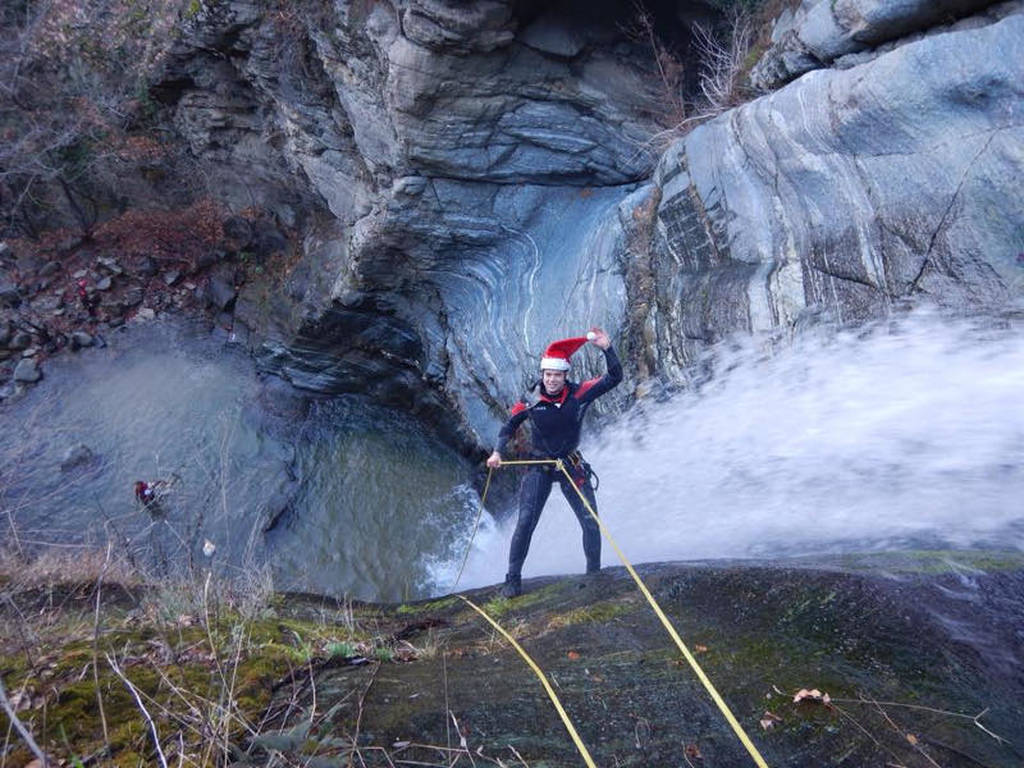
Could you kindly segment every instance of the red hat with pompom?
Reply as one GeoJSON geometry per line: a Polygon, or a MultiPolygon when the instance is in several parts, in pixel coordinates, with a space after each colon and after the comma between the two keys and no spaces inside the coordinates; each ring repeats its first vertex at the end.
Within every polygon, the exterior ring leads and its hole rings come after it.
{"type": "Polygon", "coordinates": [[[569,357],[588,341],[589,336],[562,339],[551,343],[545,351],[540,363],[540,370],[553,370],[568,371],[570,367],[569,357]]]}

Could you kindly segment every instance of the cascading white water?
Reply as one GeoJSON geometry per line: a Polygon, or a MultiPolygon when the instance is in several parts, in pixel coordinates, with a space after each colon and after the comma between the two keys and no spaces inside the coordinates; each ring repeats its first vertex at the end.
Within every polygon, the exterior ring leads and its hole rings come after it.
{"type": "MultiPolygon", "coordinates": [[[[710,353],[705,380],[664,401],[643,403],[634,416],[611,426],[581,446],[602,479],[598,498],[602,519],[632,562],[690,559],[769,557],[888,548],[985,547],[1024,549],[1024,338],[1019,325],[992,321],[953,321],[925,311],[898,320],[850,332],[805,334],[785,343],[751,339],[720,344],[710,353]]],[[[584,563],[578,525],[556,490],[535,533],[524,575],[582,572],[584,563]]],[[[462,587],[491,583],[502,579],[513,520],[500,527],[488,521],[475,539],[462,587]]],[[[437,590],[448,588],[457,565],[436,568],[437,590]]],[[[607,545],[602,559],[606,566],[619,564],[607,545]]]]}

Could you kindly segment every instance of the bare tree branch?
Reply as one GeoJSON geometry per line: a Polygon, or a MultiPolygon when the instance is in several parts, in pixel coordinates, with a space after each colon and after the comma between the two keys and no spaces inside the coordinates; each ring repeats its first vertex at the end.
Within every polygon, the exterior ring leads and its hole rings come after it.
{"type": "Polygon", "coordinates": [[[108,663],[113,671],[124,683],[134,698],[140,711],[142,712],[150,727],[155,746],[162,768],[169,768],[159,739],[159,735],[155,724],[148,711],[142,701],[137,689],[126,676],[117,663],[110,654],[105,654],[108,663]]]}

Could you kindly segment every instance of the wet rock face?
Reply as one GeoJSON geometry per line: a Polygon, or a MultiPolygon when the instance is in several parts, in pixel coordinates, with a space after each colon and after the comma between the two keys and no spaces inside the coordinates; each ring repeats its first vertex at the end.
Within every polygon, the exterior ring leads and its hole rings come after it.
{"type": "Polygon", "coordinates": [[[291,8],[268,14],[261,4],[239,1],[201,7],[152,92],[174,111],[175,124],[240,207],[256,202],[308,232],[302,260],[282,286],[254,287],[238,297],[238,317],[255,329],[254,342],[263,365],[302,387],[326,392],[373,391],[392,404],[424,410],[478,432],[468,441],[490,440],[504,407],[519,397],[525,375],[550,339],[621,314],[622,280],[602,256],[588,257],[579,221],[593,223],[598,209],[611,211],[636,181],[649,175],[654,158],[642,145],[654,131],[658,100],[652,86],[654,61],[648,49],[623,31],[635,10],[616,2],[589,3],[573,0],[548,7],[532,2],[449,3],[436,0],[291,8]],[[532,287],[544,261],[552,260],[552,300],[538,301],[532,287]],[[589,288],[567,296],[564,288],[588,276],[589,288]],[[571,219],[552,229],[543,221],[552,216],[571,219]],[[607,300],[590,312],[595,295],[607,300]]]}
{"type": "Polygon", "coordinates": [[[911,42],[850,69],[813,71],[776,92],[742,106],[697,129],[663,156],[655,177],[658,204],[653,235],[661,327],[674,329],[656,342],[665,359],[676,349],[717,338],[726,333],[791,325],[821,311],[847,323],[882,316],[902,300],[926,300],[957,311],[1003,308],[1021,299],[1024,282],[1016,259],[1022,231],[1018,189],[1021,146],[1024,142],[1024,48],[1024,14],[1016,13],[1000,21],[911,42]]]}
{"type": "Polygon", "coordinates": [[[257,196],[270,200],[289,189],[313,191],[342,221],[353,222],[386,196],[392,179],[411,174],[493,182],[615,184],[638,180],[649,172],[652,158],[637,148],[655,128],[650,114],[658,105],[649,78],[653,64],[648,51],[625,35],[621,27],[632,17],[616,3],[586,4],[568,1],[543,12],[523,4],[496,1],[465,5],[426,0],[340,7],[335,11],[265,13],[261,5],[238,0],[199,10],[152,93],[174,107],[175,121],[199,157],[241,170],[257,196]],[[288,180],[289,170],[302,170],[306,179],[288,180]]]}

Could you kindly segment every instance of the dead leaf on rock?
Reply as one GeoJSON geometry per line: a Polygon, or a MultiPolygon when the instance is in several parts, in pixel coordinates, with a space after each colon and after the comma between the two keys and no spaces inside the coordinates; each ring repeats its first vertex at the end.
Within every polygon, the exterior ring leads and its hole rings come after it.
{"type": "Polygon", "coordinates": [[[703,758],[699,749],[695,743],[692,743],[685,746],[685,753],[688,758],[697,759],[699,760],[703,758]]]}
{"type": "Polygon", "coordinates": [[[906,736],[908,742],[912,745],[917,745],[918,741],[917,737],[913,734],[908,733],[906,736]]]}
{"type": "Polygon", "coordinates": [[[776,723],[781,722],[782,718],[776,714],[770,711],[765,711],[760,722],[762,728],[767,731],[774,727],[776,723]]]}
{"type": "Polygon", "coordinates": [[[804,699],[821,700],[822,698],[822,694],[820,690],[814,689],[809,690],[805,688],[801,688],[794,696],[793,703],[798,703],[804,699]]]}
{"type": "Polygon", "coordinates": [[[26,691],[20,691],[10,695],[10,703],[15,712],[23,711],[32,708],[32,695],[26,691]]]}
{"type": "Polygon", "coordinates": [[[793,703],[798,703],[802,701],[809,700],[815,702],[819,702],[829,709],[834,711],[834,707],[831,704],[831,697],[827,692],[823,693],[817,689],[809,689],[803,688],[794,695],[793,703]]]}

